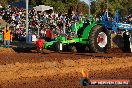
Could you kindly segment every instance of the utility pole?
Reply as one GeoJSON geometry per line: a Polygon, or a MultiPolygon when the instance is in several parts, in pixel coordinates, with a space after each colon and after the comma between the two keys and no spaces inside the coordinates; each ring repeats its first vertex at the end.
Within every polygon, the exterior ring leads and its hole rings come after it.
{"type": "Polygon", "coordinates": [[[97,0],[88,0],[89,4],[88,7],[89,5],[89,16],[91,13],[91,2],[95,1],[97,0]]]}
{"type": "Polygon", "coordinates": [[[107,18],[108,16],[108,0],[107,1],[106,5],[107,3],[107,18]]]}
{"type": "Polygon", "coordinates": [[[91,13],[90,8],[91,10],[90,2],[89,5],[89,16],[91,13]]]}
{"type": "Polygon", "coordinates": [[[26,0],[26,43],[28,43],[28,0],[26,0]]]}
{"type": "Polygon", "coordinates": [[[88,0],[89,4],[88,7],[89,5],[89,16],[91,13],[91,5],[90,7],[91,3],[91,0],[88,0]]]}

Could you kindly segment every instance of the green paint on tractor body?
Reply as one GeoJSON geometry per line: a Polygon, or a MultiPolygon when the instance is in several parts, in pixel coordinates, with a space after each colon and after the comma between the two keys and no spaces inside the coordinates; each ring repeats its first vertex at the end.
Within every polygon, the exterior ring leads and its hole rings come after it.
{"type": "Polygon", "coordinates": [[[88,43],[89,35],[92,28],[97,25],[97,23],[94,18],[90,15],[91,16],[87,15],[86,16],[90,18],[90,20],[88,24],[89,25],[84,25],[85,20],[86,22],[86,18],[85,16],[84,22],[76,23],[76,24],[72,26],[72,32],[77,32],[76,36],[72,37],[74,38],[67,39],[67,36],[59,36],[54,40],[56,41],[46,42],[45,42],[44,46],[46,49],[51,48],[55,48],[55,44],[58,42],[64,45],[69,45],[73,44],[71,45],[78,43],[82,44],[83,45],[87,45],[88,43]]]}
{"type": "Polygon", "coordinates": [[[47,49],[54,49],[55,45],[57,41],[53,41],[49,42],[45,42],[44,44],[44,48],[47,49]]]}

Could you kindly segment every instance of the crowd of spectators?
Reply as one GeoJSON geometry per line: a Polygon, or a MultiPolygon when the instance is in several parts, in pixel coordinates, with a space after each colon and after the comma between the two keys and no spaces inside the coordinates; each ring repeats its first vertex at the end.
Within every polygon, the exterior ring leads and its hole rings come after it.
{"type": "MultiPolygon", "coordinates": [[[[44,38],[49,40],[50,39],[48,38],[53,39],[60,34],[70,34],[71,32],[71,27],[77,22],[79,22],[81,16],[76,12],[74,14],[74,11],[70,17],[69,17],[67,13],[59,13],[61,14],[51,13],[51,14],[44,12],[38,12],[34,10],[36,9],[30,9],[29,12],[28,16],[29,20],[29,35],[31,32],[31,34],[36,36],[37,38],[41,37],[45,37],[44,38]],[[52,33],[49,33],[50,32],[52,33]]],[[[10,26],[12,29],[12,31],[15,37],[14,38],[18,40],[22,40],[25,41],[26,35],[26,29],[25,31],[26,25],[26,10],[22,8],[9,8],[5,10],[1,10],[2,18],[3,19],[10,24],[10,26]]]]}
{"type": "MultiPolygon", "coordinates": [[[[73,12],[70,15],[66,13],[58,13],[60,14],[53,13],[49,13],[51,14],[44,12],[38,12],[34,9],[30,9],[29,12],[28,16],[29,20],[29,34],[30,34],[37,37],[33,37],[35,38],[44,37],[45,39],[45,40],[49,41],[53,39],[60,34],[64,34],[71,35],[73,31],[71,29],[76,26],[74,25],[77,23],[82,22],[83,15],[78,13],[77,11],[73,12]]],[[[17,40],[25,41],[26,37],[26,10],[22,8],[9,8],[5,10],[1,10],[0,13],[2,15],[2,19],[3,19],[10,24],[10,28],[12,29],[13,36],[14,36],[13,38],[17,40]]],[[[37,39],[33,39],[34,41],[37,39]]],[[[129,18],[131,18],[130,16],[129,18]]]]}

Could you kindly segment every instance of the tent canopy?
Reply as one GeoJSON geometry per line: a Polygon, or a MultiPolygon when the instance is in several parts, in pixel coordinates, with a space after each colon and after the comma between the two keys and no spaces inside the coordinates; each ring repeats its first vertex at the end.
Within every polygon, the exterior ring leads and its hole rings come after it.
{"type": "Polygon", "coordinates": [[[43,12],[47,10],[53,10],[53,7],[42,5],[40,5],[33,8],[37,10],[35,11],[42,11],[43,12]]]}

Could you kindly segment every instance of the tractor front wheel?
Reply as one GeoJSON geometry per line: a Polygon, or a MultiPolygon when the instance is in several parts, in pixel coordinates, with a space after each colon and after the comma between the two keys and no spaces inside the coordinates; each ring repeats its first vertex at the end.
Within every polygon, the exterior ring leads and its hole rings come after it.
{"type": "Polygon", "coordinates": [[[94,27],[93,27],[90,33],[89,40],[89,47],[92,52],[96,52],[97,53],[102,52],[106,52],[109,47],[111,42],[110,43],[111,39],[111,33],[106,29],[99,25],[98,25],[94,27]]]}
{"type": "Polygon", "coordinates": [[[56,51],[58,52],[62,52],[63,48],[63,47],[62,43],[58,42],[56,44],[56,51]]]}

